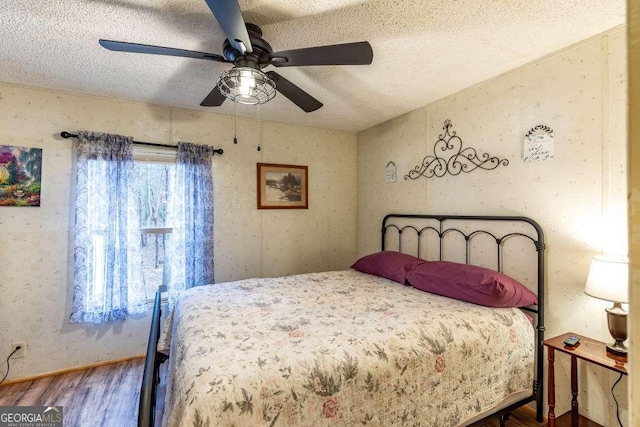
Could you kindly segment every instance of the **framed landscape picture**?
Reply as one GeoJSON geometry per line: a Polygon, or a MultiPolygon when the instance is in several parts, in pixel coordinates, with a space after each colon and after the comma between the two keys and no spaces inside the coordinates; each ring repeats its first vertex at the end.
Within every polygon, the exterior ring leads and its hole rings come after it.
{"type": "Polygon", "coordinates": [[[42,149],[25,147],[0,145],[0,206],[40,206],[41,181],[42,159],[42,149]]]}
{"type": "Polygon", "coordinates": [[[302,166],[275,164],[257,163],[257,201],[258,209],[308,209],[308,166],[302,166]]]}

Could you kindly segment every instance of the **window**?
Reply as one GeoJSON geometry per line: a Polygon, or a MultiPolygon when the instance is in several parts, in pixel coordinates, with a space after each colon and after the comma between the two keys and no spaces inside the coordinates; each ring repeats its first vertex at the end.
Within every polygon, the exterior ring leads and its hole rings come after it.
{"type": "MultiPolygon", "coordinates": [[[[134,149],[134,166],[131,185],[135,200],[135,208],[138,213],[140,233],[139,251],[141,259],[141,272],[147,301],[152,302],[156,291],[164,282],[163,277],[166,271],[165,256],[165,247],[172,229],[168,223],[169,185],[170,175],[176,167],[173,163],[150,162],[146,160],[136,160],[134,149]]],[[[104,308],[104,299],[107,276],[105,229],[94,229],[92,236],[92,244],[93,248],[92,265],[93,298],[95,307],[104,308]]]]}
{"type": "Polygon", "coordinates": [[[142,261],[141,265],[146,294],[151,302],[158,287],[167,281],[163,278],[168,271],[165,259],[165,249],[173,227],[168,223],[169,187],[170,178],[175,168],[175,164],[141,161],[134,160],[134,179],[132,184],[137,198],[136,208],[138,211],[140,223],[140,253],[142,261]]]}
{"type": "Polygon", "coordinates": [[[132,314],[145,312],[147,305],[160,285],[167,284],[170,299],[189,287],[213,283],[213,190],[211,170],[212,146],[180,143],[176,154],[174,150],[132,146],[130,137],[79,131],[76,167],[74,245],[74,276],[72,312],[69,320],[74,323],[97,323],[126,319],[132,314]],[[165,247],[173,254],[165,258],[165,247]]]}
{"type": "MultiPolygon", "coordinates": [[[[170,174],[175,170],[175,163],[163,162],[164,157],[160,158],[156,155],[154,161],[149,160],[150,156],[148,150],[141,150],[134,146],[134,166],[130,184],[135,198],[135,206],[140,230],[139,253],[141,260],[141,272],[147,301],[152,302],[156,291],[164,282],[163,277],[166,271],[165,256],[165,247],[172,229],[167,222],[168,218],[169,190],[170,174]]],[[[105,287],[107,279],[106,247],[105,231],[102,227],[93,230],[92,239],[93,253],[91,266],[92,266],[93,297],[95,306],[104,309],[105,303],[105,287]]],[[[169,155],[169,161],[174,161],[169,155]]]]}

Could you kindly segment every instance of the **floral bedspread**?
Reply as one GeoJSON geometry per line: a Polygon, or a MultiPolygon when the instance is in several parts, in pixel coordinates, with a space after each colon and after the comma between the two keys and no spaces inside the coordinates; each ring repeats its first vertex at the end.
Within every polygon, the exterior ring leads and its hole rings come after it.
{"type": "Polygon", "coordinates": [[[534,331],[528,319],[519,309],[492,309],[430,294],[381,278],[350,270],[266,279],[251,279],[190,289],[182,296],[169,316],[171,349],[163,426],[353,426],[358,425],[457,426],[477,414],[489,410],[510,394],[532,389],[534,356],[534,331]]]}

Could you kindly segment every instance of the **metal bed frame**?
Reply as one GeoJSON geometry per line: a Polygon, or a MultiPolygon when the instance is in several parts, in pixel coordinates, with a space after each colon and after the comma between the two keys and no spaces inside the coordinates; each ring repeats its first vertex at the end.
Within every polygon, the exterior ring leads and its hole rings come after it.
{"type": "Polygon", "coordinates": [[[139,401],[138,424],[139,427],[154,427],[155,425],[157,386],[160,382],[160,365],[167,359],[166,355],[157,351],[157,347],[160,336],[161,303],[162,303],[161,295],[164,290],[161,286],[156,292],[154,301],[154,305],[144,368],[139,401]]]}
{"type": "Polygon", "coordinates": [[[415,237],[415,247],[418,257],[422,258],[423,239],[428,239],[430,235],[437,239],[438,255],[438,260],[444,260],[444,244],[455,236],[464,240],[465,258],[465,264],[471,264],[473,239],[480,236],[489,237],[495,241],[496,251],[497,270],[503,273],[504,263],[504,246],[505,242],[514,238],[520,238],[530,241],[534,246],[537,256],[537,269],[536,273],[538,306],[526,307],[522,309],[535,314],[536,342],[536,370],[532,387],[532,395],[500,410],[494,412],[486,417],[500,415],[500,426],[504,427],[511,412],[517,408],[534,401],[536,402],[536,418],[538,422],[543,422],[543,402],[544,354],[543,345],[545,328],[544,323],[544,287],[545,279],[544,234],[539,224],[531,218],[519,216],[425,215],[401,214],[388,214],[382,221],[381,250],[388,250],[386,242],[390,230],[396,230],[398,237],[397,248],[398,252],[403,252],[403,235],[411,234],[415,237]],[[510,226],[521,225],[527,225],[528,232],[514,231],[505,232],[500,234],[483,229],[474,229],[467,231],[454,227],[475,222],[480,223],[484,226],[489,223],[502,223],[510,226]]]}
{"type": "MultiPolygon", "coordinates": [[[[452,240],[446,238],[454,236],[464,239],[465,251],[465,262],[470,265],[472,256],[472,242],[479,236],[489,237],[495,241],[498,271],[503,272],[504,243],[514,238],[529,240],[534,246],[537,256],[537,286],[538,306],[522,308],[535,314],[536,342],[536,370],[531,395],[505,408],[493,412],[486,417],[500,416],[500,425],[504,427],[507,419],[513,410],[531,402],[536,402],[536,417],[538,422],[543,421],[543,371],[544,309],[545,247],[543,231],[537,222],[529,218],[520,216],[493,216],[389,214],[383,219],[381,233],[381,250],[388,250],[386,240],[394,231],[398,235],[397,250],[403,253],[403,241],[409,240],[409,235],[414,236],[418,257],[422,256],[423,238],[426,242],[431,235],[438,240],[438,259],[443,261],[445,242],[452,240]],[[499,234],[483,229],[476,229],[469,231],[452,225],[478,222],[482,224],[497,223],[525,226],[530,230],[503,233],[499,234]]],[[[138,427],[155,427],[157,385],[160,380],[160,366],[168,357],[156,350],[160,335],[161,301],[161,288],[156,293],[139,402],[138,427]]]]}

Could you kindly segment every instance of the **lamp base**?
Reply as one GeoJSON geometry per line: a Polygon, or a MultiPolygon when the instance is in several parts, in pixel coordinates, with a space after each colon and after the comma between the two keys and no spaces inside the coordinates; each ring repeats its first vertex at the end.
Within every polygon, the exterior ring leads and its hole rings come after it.
{"type": "Polygon", "coordinates": [[[609,352],[613,354],[618,356],[622,356],[626,357],[628,353],[628,350],[622,341],[617,341],[613,344],[609,344],[606,346],[607,352],[609,352]]]}
{"type": "Polygon", "coordinates": [[[607,316],[609,331],[615,342],[614,344],[608,344],[606,347],[608,352],[615,356],[626,358],[628,353],[628,350],[624,344],[624,342],[627,338],[627,312],[622,308],[620,303],[615,302],[613,307],[605,309],[607,313],[607,316]]]}
{"type": "Polygon", "coordinates": [[[616,365],[623,366],[628,362],[628,355],[627,348],[621,343],[615,342],[617,343],[606,345],[606,356],[611,359],[614,360],[616,365]]]}

